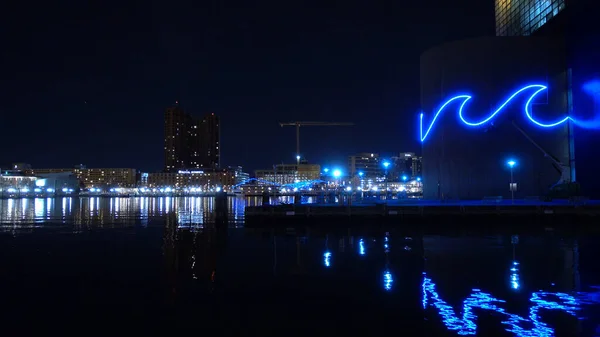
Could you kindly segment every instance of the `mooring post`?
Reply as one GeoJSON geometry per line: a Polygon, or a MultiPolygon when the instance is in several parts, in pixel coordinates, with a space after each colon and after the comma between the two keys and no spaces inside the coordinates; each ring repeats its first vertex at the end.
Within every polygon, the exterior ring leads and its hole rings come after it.
{"type": "Polygon", "coordinates": [[[217,192],[215,198],[215,222],[217,226],[227,226],[228,222],[228,200],[227,193],[222,191],[223,192],[217,192]]]}

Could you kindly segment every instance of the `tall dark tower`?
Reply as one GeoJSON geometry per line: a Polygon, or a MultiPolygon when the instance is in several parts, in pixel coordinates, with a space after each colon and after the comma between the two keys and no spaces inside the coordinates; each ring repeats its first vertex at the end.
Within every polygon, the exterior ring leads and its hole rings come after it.
{"type": "Polygon", "coordinates": [[[212,113],[205,116],[200,123],[200,146],[199,167],[216,168],[220,167],[220,124],[219,117],[212,113]]]}
{"type": "Polygon", "coordinates": [[[189,117],[184,111],[176,102],[175,106],[166,109],[164,117],[164,155],[165,157],[164,170],[168,172],[177,170],[186,167],[188,159],[187,128],[189,117]]]}

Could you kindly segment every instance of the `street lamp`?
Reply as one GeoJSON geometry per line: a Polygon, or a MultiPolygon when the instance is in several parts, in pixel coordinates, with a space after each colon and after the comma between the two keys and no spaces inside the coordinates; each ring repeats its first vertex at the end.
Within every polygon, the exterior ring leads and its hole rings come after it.
{"type": "Polygon", "coordinates": [[[390,162],[388,161],[384,161],[383,164],[385,171],[385,188],[386,198],[387,200],[388,182],[388,169],[390,165],[390,162]]]}
{"type": "Polygon", "coordinates": [[[301,156],[300,155],[296,155],[297,162],[298,166],[300,161],[301,156]]]}
{"type": "Polygon", "coordinates": [[[513,172],[513,168],[516,164],[516,161],[514,160],[509,160],[507,163],[510,168],[510,178],[511,178],[510,182],[511,200],[512,204],[514,204],[514,185],[513,172]]]}

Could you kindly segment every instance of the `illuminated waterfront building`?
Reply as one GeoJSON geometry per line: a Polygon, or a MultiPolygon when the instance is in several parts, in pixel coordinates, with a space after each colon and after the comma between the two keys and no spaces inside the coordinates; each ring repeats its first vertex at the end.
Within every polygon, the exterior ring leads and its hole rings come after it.
{"type": "Polygon", "coordinates": [[[201,189],[201,191],[209,191],[218,187],[225,189],[229,188],[236,184],[236,171],[227,169],[213,169],[193,170],[180,170],[173,172],[143,173],[147,175],[147,183],[144,187],[156,188],[165,187],[178,188],[189,187],[193,187],[201,189]]]}
{"type": "Polygon", "coordinates": [[[83,187],[87,188],[92,187],[135,187],[136,183],[136,170],[133,168],[87,168],[82,165],[72,168],[51,168],[47,169],[43,168],[39,169],[31,169],[26,171],[28,175],[38,176],[42,176],[50,174],[65,173],[72,173],[79,180],[83,187]]]}
{"type": "Polygon", "coordinates": [[[268,170],[255,170],[255,178],[281,185],[314,180],[319,180],[321,174],[320,169],[320,165],[310,164],[281,164],[273,166],[275,168],[268,170]]]}

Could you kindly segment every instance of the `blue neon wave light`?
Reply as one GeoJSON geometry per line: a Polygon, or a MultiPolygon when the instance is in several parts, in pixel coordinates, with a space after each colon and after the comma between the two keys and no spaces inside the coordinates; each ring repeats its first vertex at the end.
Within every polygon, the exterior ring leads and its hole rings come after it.
{"type": "Polygon", "coordinates": [[[462,123],[468,126],[475,127],[485,125],[500,113],[508,105],[516,98],[525,92],[530,92],[529,97],[524,105],[523,110],[528,120],[535,125],[545,128],[551,128],[559,126],[573,119],[571,117],[567,116],[555,122],[547,123],[539,121],[533,118],[531,111],[531,106],[536,96],[547,89],[546,85],[536,84],[532,84],[523,87],[513,93],[494,111],[490,115],[483,119],[478,121],[469,120],[465,117],[463,112],[466,105],[473,96],[467,95],[461,95],[455,96],[449,99],[438,109],[426,130],[424,132],[423,122],[424,114],[420,113],[420,128],[419,132],[421,142],[424,142],[427,137],[430,133],[435,123],[442,112],[450,105],[455,102],[460,103],[458,110],[459,117],[462,123]]]}

